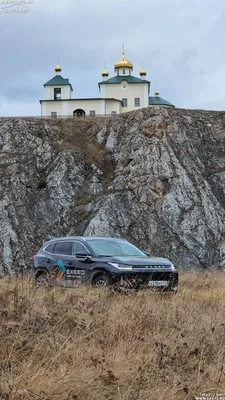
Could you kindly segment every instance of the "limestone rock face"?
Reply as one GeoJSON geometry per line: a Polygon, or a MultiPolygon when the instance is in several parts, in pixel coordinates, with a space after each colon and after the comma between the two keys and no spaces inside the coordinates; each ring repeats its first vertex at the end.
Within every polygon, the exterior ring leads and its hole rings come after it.
{"type": "Polygon", "coordinates": [[[158,108],[146,109],[110,118],[60,120],[19,118],[0,118],[0,274],[11,273],[19,266],[28,267],[32,261],[32,257],[44,241],[56,236],[75,235],[86,235],[124,237],[153,255],[158,255],[169,258],[180,268],[198,268],[225,267],[225,113],[216,112],[158,108]]]}

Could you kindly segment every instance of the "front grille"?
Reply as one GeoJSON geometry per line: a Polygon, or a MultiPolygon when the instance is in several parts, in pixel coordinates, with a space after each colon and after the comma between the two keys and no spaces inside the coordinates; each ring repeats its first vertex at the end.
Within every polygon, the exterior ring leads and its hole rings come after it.
{"type": "MultiPolygon", "coordinates": [[[[134,278],[138,279],[142,279],[163,280],[169,280],[173,279],[176,275],[176,274],[170,272],[158,271],[153,271],[151,272],[150,271],[146,272],[139,273],[133,274],[129,274],[134,278]]],[[[127,274],[126,275],[127,277],[127,274]]]]}
{"type": "Polygon", "coordinates": [[[156,281],[169,281],[171,285],[176,283],[178,279],[178,275],[175,273],[159,271],[155,271],[151,273],[143,273],[129,274],[123,275],[121,276],[123,284],[126,286],[127,284],[129,287],[133,287],[148,286],[149,280],[156,281]]]}

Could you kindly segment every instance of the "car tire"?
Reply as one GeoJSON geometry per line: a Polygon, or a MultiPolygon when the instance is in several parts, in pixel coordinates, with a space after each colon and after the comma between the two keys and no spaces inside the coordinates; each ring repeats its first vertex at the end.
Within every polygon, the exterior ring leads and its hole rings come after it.
{"type": "Polygon", "coordinates": [[[105,287],[107,287],[108,286],[110,282],[109,275],[105,274],[107,273],[101,272],[103,273],[97,273],[93,276],[92,281],[92,286],[94,286],[98,288],[105,287]]]}
{"type": "Polygon", "coordinates": [[[56,269],[50,272],[44,271],[42,271],[36,275],[35,279],[35,283],[37,287],[52,287],[56,285],[56,278],[58,270],[58,268],[56,268],[56,269]]]}
{"type": "Polygon", "coordinates": [[[35,282],[36,286],[41,287],[52,287],[56,285],[57,285],[57,275],[59,271],[59,269],[60,268],[56,267],[50,271],[45,270],[41,270],[37,271],[35,278],[35,282]]]}
{"type": "Polygon", "coordinates": [[[50,284],[50,278],[48,273],[44,272],[41,273],[37,275],[39,276],[35,277],[35,283],[36,287],[48,287],[52,286],[50,284]]]}

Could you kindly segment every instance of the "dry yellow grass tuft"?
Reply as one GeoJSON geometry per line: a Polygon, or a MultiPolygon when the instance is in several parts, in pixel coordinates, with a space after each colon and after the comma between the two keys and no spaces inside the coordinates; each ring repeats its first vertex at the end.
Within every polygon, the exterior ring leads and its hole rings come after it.
{"type": "Polygon", "coordinates": [[[112,292],[108,289],[102,290],[83,287],[75,289],[37,289],[27,280],[8,278],[0,279],[0,321],[1,325],[0,340],[0,365],[1,369],[0,384],[0,399],[15,400],[37,399],[54,400],[115,400],[179,400],[192,399],[204,390],[217,387],[225,389],[225,276],[222,271],[215,273],[181,273],[180,289],[177,295],[159,295],[149,290],[127,295],[112,292]]]}

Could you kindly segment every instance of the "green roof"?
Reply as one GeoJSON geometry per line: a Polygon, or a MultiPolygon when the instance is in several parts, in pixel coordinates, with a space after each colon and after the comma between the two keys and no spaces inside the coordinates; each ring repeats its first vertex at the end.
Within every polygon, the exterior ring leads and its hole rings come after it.
{"type": "Polygon", "coordinates": [[[66,85],[70,85],[72,89],[73,90],[72,86],[69,81],[69,79],[66,79],[64,78],[60,75],[56,75],[55,77],[50,80],[46,83],[45,82],[44,86],[54,86],[61,85],[59,86],[66,85]]]}
{"type": "Polygon", "coordinates": [[[172,107],[176,107],[175,106],[160,97],[156,96],[150,96],[149,99],[149,105],[163,105],[172,107]]]}
{"type": "Polygon", "coordinates": [[[150,82],[146,80],[131,76],[132,75],[122,76],[118,76],[118,75],[114,77],[104,81],[99,82],[99,84],[117,84],[122,82],[123,81],[127,81],[129,83],[147,83],[149,84],[150,82]]]}

